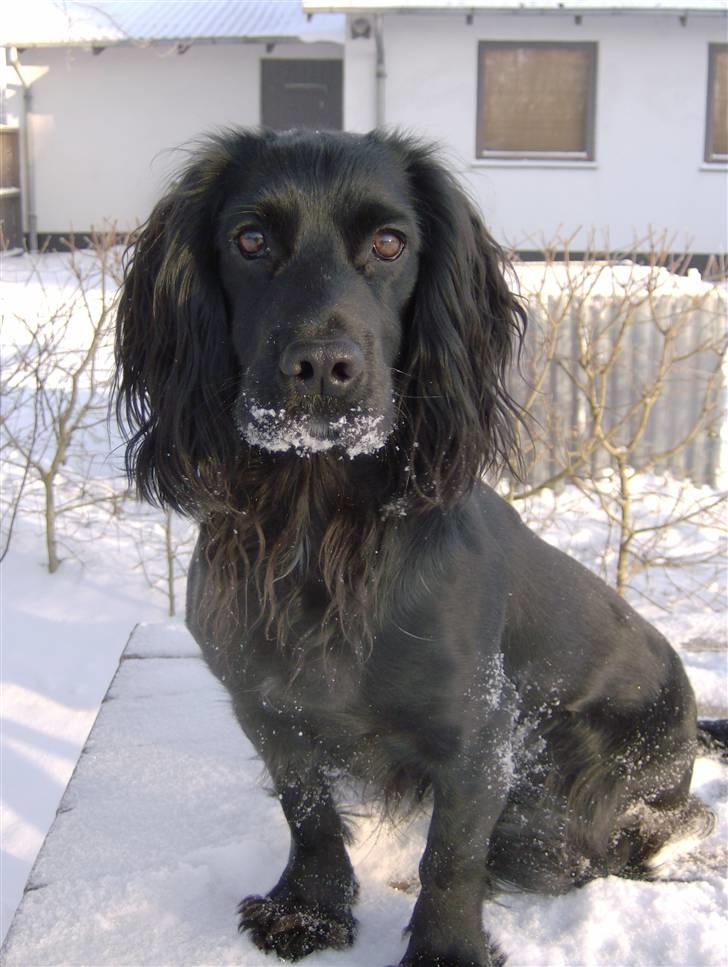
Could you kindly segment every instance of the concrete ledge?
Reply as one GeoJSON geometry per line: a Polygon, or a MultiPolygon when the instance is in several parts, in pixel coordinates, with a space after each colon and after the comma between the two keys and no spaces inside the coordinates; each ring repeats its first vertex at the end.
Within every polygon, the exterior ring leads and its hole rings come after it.
{"type": "MultiPolygon", "coordinates": [[[[233,718],[226,693],[212,677],[190,636],[179,626],[139,626],[132,635],[35,866],[0,957],[5,967],[36,967],[52,965],[244,965],[248,967],[276,967],[276,958],[266,957],[236,932],[235,906],[244,895],[268,891],[277,880],[288,856],[288,834],[279,806],[263,789],[260,764],[233,718]]],[[[701,760],[693,787],[717,808],[719,827],[694,855],[664,871],[667,882],[647,883],[607,878],[564,897],[504,896],[484,907],[484,925],[509,954],[509,965],[702,965],[723,963],[726,901],[725,869],[728,819],[724,765],[713,759],[701,760]]],[[[357,842],[351,853],[363,888],[356,912],[360,922],[359,938],[351,951],[318,953],[306,959],[306,967],[376,967],[397,962],[406,948],[402,935],[417,892],[417,865],[423,845],[426,816],[391,831],[357,807],[357,842]]]]}

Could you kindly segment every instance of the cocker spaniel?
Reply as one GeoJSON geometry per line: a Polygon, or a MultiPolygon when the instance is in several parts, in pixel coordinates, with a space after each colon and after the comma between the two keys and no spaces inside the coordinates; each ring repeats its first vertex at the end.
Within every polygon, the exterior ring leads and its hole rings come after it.
{"type": "Polygon", "coordinates": [[[289,960],[355,942],[357,881],[347,853],[347,829],[337,809],[336,776],[360,777],[392,810],[424,798],[432,813],[404,959],[405,967],[484,967],[504,960],[482,926],[481,905],[505,886],[557,894],[604,875],[646,876],[654,853],[679,832],[707,820],[707,808],[688,795],[697,737],[695,702],[681,662],[663,637],[593,574],[534,535],[482,479],[484,472],[510,460],[518,411],[505,383],[525,325],[525,310],[506,284],[502,254],[456,181],[427,146],[397,134],[264,133],[232,130],[205,141],[140,231],[126,274],[118,313],[119,413],[128,430],[127,467],[141,495],[197,519],[200,530],[188,581],[187,621],[211,669],[229,691],[235,715],[267,767],[290,828],[290,859],[270,892],[241,901],[239,925],[254,944],[289,960]]]}

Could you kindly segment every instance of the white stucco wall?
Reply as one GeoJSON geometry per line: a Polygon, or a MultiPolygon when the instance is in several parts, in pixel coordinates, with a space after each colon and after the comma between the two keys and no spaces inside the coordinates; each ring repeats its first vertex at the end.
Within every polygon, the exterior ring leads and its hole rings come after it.
{"type": "MultiPolygon", "coordinates": [[[[497,237],[521,248],[541,248],[543,241],[583,228],[574,242],[579,246],[593,228],[617,250],[652,231],[674,238],[676,245],[702,253],[728,250],[728,179],[725,166],[703,164],[707,94],[708,43],[727,41],[725,17],[689,17],[684,27],[676,16],[585,15],[578,26],[573,16],[475,15],[469,26],[464,15],[390,15],[383,17],[386,64],[386,122],[443,143],[451,160],[463,173],[497,237]],[[594,163],[475,162],[478,41],[483,40],[533,40],[592,41],[598,44],[596,120],[596,155],[594,163]]],[[[346,89],[346,125],[353,130],[368,130],[373,120],[371,99],[346,89]]],[[[366,46],[370,65],[370,85],[374,84],[374,41],[347,41],[347,60],[356,49],[360,85],[366,46]]]]}
{"type": "MultiPolygon", "coordinates": [[[[205,132],[228,125],[256,126],[260,120],[260,59],[267,56],[265,45],[251,44],[192,45],[182,56],[172,47],[109,47],[97,56],[81,49],[41,49],[23,52],[22,63],[51,65],[48,73],[33,85],[34,108],[32,131],[36,173],[36,204],[39,232],[85,231],[110,219],[126,230],[145,218],[171,173],[184,161],[184,155],[176,149],[205,132]]],[[[333,44],[280,44],[275,47],[270,57],[340,57],[342,48],[333,44]]]]}
{"type": "MultiPolygon", "coordinates": [[[[684,27],[676,16],[585,16],[578,26],[571,15],[475,15],[471,26],[463,15],[387,15],[383,18],[386,56],[386,122],[442,143],[451,162],[463,174],[497,238],[521,248],[541,248],[544,242],[579,230],[573,246],[582,246],[591,230],[615,249],[629,246],[651,230],[699,253],[728,250],[728,179],[726,167],[703,164],[707,87],[708,43],[726,40],[725,17],[689,17],[684,27]],[[475,162],[478,41],[494,39],[592,41],[598,44],[595,162],[591,163],[475,162]]],[[[22,53],[23,63],[51,65],[48,74],[34,85],[37,212],[40,232],[84,231],[110,218],[126,229],[147,215],[166,178],[183,157],[173,149],[206,131],[229,124],[256,125],[259,121],[261,58],[267,56],[264,44],[193,45],[182,57],[167,47],[108,48],[98,56],[79,49],[41,49],[22,53]]],[[[344,122],[349,130],[369,130],[375,123],[375,41],[348,39],[344,49],[334,44],[277,45],[270,57],[344,57],[344,122]]]]}

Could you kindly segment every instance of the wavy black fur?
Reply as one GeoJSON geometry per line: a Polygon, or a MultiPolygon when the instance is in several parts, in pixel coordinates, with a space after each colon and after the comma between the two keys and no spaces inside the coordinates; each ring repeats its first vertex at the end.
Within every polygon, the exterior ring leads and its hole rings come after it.
{"type": "Polygon", "coordinates": [[[226,683],[239,722],[266,763],[292,832],[289,865],[270,894],[242,902],[240,926],[257,946],[292,960],[327,946],[339,948],[354,942],[356,882],[346,851],[347,833],[336,805],[333,775],[352,773],[392,805],[432,792],[433,814],[403,965],[481,967],[502,962],[498,947],[481,929],[481,902],[505,885],[558,893],[605,874],[648,876],[651,857],[672,837],[707,824],[706,808],[688,796],[696,730],[694,698],[679,660],[664,639],[598,579],[527,531],[511,508],[480,482],[484,471],[511,461],[516,411],[505,381],[525,327],[524,309],[508,288],[502,254],[458,184],[429,147],[396,134],[349,135],[228,131],[202,144],[145,225],[130,256],[118,314],[118,411],[129,435],[126,465],[142,496],[197,518],[201,531],[188,582],[188,622],[213,672],[226,683]]]}

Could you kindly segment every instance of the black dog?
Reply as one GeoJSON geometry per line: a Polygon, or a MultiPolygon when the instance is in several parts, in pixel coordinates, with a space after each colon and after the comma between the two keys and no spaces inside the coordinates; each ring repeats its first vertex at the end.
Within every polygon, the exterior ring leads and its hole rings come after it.
{"type": "Polygon", "coordinates": [[[342,772],[363,779],[393,808],[431,792],[432,816],[404,964],[449,967],[498,964],[502,956],[482,930],[481,903],[506,885],[557,894],[603,875],[646,876],[651,858],[672,837],[707,820],[707,810],[688,794],[696,742],[695,701],[679,659],[662,637],[591,573],[529,532],[512,509],[481,482],[483,471],[508,459],[516,410],[504,382],[525,315],[504,281],[501,254],[460,189],[426,147],[397,135],[265,134],[232,131],[210,140],[191,161],[142,229],[124,284],[119,312],[119,411],[132,433],[126,459],[141,494],[199,519],[200,535],[189,578],[187,621],[211,668],[229,690],[236,716],[270,772],[291,832],[291,857],[278,883],[266,897],[248,897],[240,905],[240,926],[259,947],[292,961],[323,947],[343,948],[354,941],[356,884],[332,782],[342,772]]]}

